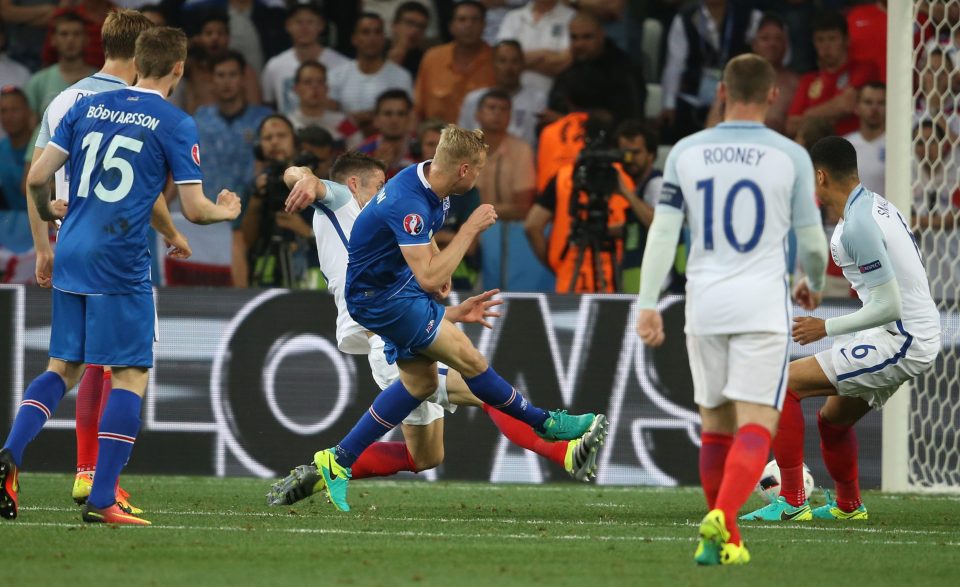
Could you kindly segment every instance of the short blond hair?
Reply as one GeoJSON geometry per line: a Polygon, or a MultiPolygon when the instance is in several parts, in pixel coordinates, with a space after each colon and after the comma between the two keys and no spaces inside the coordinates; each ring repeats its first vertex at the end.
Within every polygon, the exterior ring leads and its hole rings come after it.
{"type": "Polygon", "coordinates": [[[105,57],[108,59],[129,60],[134,58],[136,41],[142,32],[153,27],[153,23],[141,12],[127,9],[122,9],[108,13],[101,30],[102,41],[105,57]]]}
{"type": "Polygon", "coordinates": [[[776,83],[776,72],[771,64],[761,57],[754,54],[744,54],[731,59],[723,70],[723,82],[726,87],[729,102],[761,104],[765,102],[770,91],[776,83]]]}
{"type": "Polygon", "coordinates": [[[136,69],[141,78],[156,79],[162,78],[170,74],[177,62],[185,62],[187,55],[187,38],[184,32],[180,29],[169,27],[154,27],[142,32],[137,39],[136,43],[135,60],[136,69]]]}
{"type": "Polygon", "coordinates": [[[481,154],[487,152],[488,146],[484,141],[484,133],[478,129],[470,131],[454,125],[449,125],[442,129],[434,160],[440,165],[458,165],[465,162],[475,164],[479,162],[481,154]]]}

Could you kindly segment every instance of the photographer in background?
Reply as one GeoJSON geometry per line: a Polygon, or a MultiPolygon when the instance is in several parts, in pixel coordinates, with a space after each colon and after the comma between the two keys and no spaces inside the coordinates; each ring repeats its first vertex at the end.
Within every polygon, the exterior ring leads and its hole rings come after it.
{"type": "Polygon", "coordinates": [[[649,227],[653,220],[654,208],[659,197],[663,181],[661,172],[653,167],[657,153],[658,143],[656,133],[641,119],[627,119],[617,129],[617,146],[623,154],[622,169],[631,179],[637,188],[633,190],[621,189],[630,204],[625,223],[623,258],[621,264],[622,281],[620,291],[626,293],[639,293],[640,268],[649,227]]]}
{"type": "Polygon", "coordinates": [[[535,255],[555,273],[557,293],[573,293],[616,292],[619,279],[619,264],[623,248],[623,232],[630,203],[625,194],[635,190],[633,180],[616,164],[622,160],[622,154],[611,147],[610,116],[605,113],[593,113],[585,124],[585,145],[574,163],[562,166],[532,207],[525,221],[525,230],[535,255]],[[548,237],[545,230],[551,221],[553,225],[548,237]]]}
{"type": "Polygon", "coordinates": [[[283,171],[290,166],[316,167],[316,157],[309,153],[300,154],[300,145],[291,122],[284,115],[274,114],[265,118],[258,129],[258,144],[254,152],[264,171],[255,179],[254,188],[239,230],[234,232],[233,245],[233,273],[235,286],[302,288],[312,286],[309,258],[316,258],[314,239],[309,216],[284,213],[284,203],[289,192],[283,181],[283,171]]]}

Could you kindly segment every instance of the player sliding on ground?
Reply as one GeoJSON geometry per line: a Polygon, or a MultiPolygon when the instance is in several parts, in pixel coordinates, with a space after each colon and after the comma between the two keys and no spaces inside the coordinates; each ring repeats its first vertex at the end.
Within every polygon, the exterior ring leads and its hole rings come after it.
{"type": "Polygon", "coordinates": [[[750,496],[766,464],[786,387],[791,306],[786,263],[786,240],[791,227],[796,231],[800,259],[810,278],[808,302],[815,307],[825,280],[826,244],[814,198],[814,175],[810,158],[801,147],[763,125],[769,105],[777,98],[776,74],[767,61],[752,54],[732,59],[725,68],[718,95],[725,105],[724,123],[686,138],[674,145],[666,162],[663,190],[650,231],[642,264],[638,334],[647,345],[658,346],[664,341],[663,323],[656,307],[660,287],[672,264],[674,250],[686,212],[693,241],[687,271],[686,328],[687,346],[696,399],[702,419],[700,475],[709,511],[701,522],[695,559],[700,565],[744,564],[751,560],[736,524],[738,511],[750,496]]]}
{"type": "MultiPolygon", "coordinates": [[[[403,421],[415,409],[439,390],[438,360],[461,374],[468,389],[480,400],[533,428],[539,435],[548,440],[573,440],[583,437],[600,417],[589,414],[573,416],[561,410],[548,412],[533,405],[499,375],[453,322],[464,320],[478,321],[465,314],[477,311],[463,305],[444,309],[431,295],[446,295],[450,289],[451,277],[475,237],[495,223],[496,214],[492,206],[480,205],[445,249],[439,251],[432,238],[443,224],[451,196],[471,190],[485,162],[487,149],[480,131],[471,132],[450,125],[443,130],[434,160],[408,167],[394,178],[359,213],[348,243],[349,259],[344,290],[349,316],[365,329],[381,337],[387,362],[397,364],[400,376],[381,393],[348,435],[335,447],[317,452],[313,458],[323,484],[332,503],[341,511],[348,511],[347,488],[354,464],[368,447],[403,421]]],[[[287,202],[291,204],[298,202],[301,190],[294,188],[287,202]]]]}
{"type": "MultiPolygon", "coordinates": [[[[835,338],[832,348],[790,363],[787,396],[773,449],[781,474],[781,492],[777,500],[743,518],[772,521],[821,519],[864,520],[869,516],[861,500],[858,479],[858,447],[853,425],[872,408],[880,408],[901,385],[932,368],[940,350],[940,317],[932,297],[919,249],[901,213],[884,198],[864,188],[858,179],[856,150],[846,139],[830,136],[817,142],[811,150],[816,176],[817,195],[840,219],[831,240],[831,254],[864,305],[852,314],[825,320],[813,317],[796,317],[793,329],[794,341],[807,345],[828,336],[835,338]],[[814,396],[828,396],[817,417],[824,463],[835,484],[836,498],[811,511],[803,483],[804,420],[799,401],[814,396]]],[[[808,296],[801,282],[800,300],[808,296]]]]}
{"type": "Polygon", "coordinates": [[[48,369],[28,386],[0,457],[0,516],[11,520],[17,516],[19,484],[18,473],[26,446],[40,431],[66,393],[78,382],[86,362],[112,367],[113,388],[100,421],[96,475],[81,517],[84,521],[144,525],[150,523],[124,511],[117,505],[115,489],[120,472],[130,457],[140,426],[140,410],[153,360],[155,314],[146,226],[153,206],[170,173],[177,184],[185,218],[200,225],[237,218],[241,204],[236,194],[223,189],[214,205],[202,192],[197,130],[192,118],[165,101],[182,77],[188,42],[182,30],[164,27],[145,30],[137,39],[134,59],[140,81],[134,87],[83,97],[65,115],[46,149],[30,169],[27,179],[28,191],[43,221],[63,219],[53,277],[53,316],[48,369]],[[50,202],[50,180],[65,163],[71,178],[69,202],[50,202]]]}
{"type": "MultiPolygon", "coordinates": [[[[296,188],[291,209],[297,210],[311,204],[316,208],[313,224],[317,242],[320,266],[338,308],[337,331],[338,348],[345,353],[368,355],[373,377],[382,390],[399,380],[399,369],[385,359],[383,338],[369,332],[349,317],[344,294],[348,256],[348,243],[355,222],[362,209],[384,188],[385,168],[382,162],[363,154],[350,152],[336,159],[330,171],[331,181],[317,179],[308,168],[292,167],[284,175],[289,187],[296,188]]],[[[391,475],[403,471],[417,472],[436,467],[442,462],[444,453],[443,434],[444,409],[452,412],[460,405],[481,407],[504,435],[517,444],[559,464],[575,479],[585,481],[596,474],[597,451],[606,435],[605,418],[599,415],[584,437],[573,440],[550,442],[537,435],[529,425],[483,403],[472,394],[460,374],[439,364],[437,392],[417,407],[401,422],[405,442],[375,442],[364,451],[351,468],[352,479],[391,475]]],[[[298,466],[289,476],[275,484],[267,496],[268,504],[275,505],[292,504],[323,488],[323,480],[314,464],[298,466]]],[[[487,318],[500,316],[491,309],[501,303],[489,299],[498,292],[494,290],[461,303],[460,313],[464,322],[478,322],[488,327],[487,318]]]]}

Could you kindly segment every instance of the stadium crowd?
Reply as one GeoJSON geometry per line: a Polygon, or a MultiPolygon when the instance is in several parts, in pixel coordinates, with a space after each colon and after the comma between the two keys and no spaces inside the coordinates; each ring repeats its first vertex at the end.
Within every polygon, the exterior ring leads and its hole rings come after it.
{"type": "MultiPolygon", "coordinates": [[[[660,168],[673,142],[722,120],[723,104],[715,99],[719,74],[728,59],[751,50],[771,62],[778,72],[780,96],[771,109],[766,124],[807,147],[826,135],[843,134],[855,145],[865,187],[883,193],[886,54],[886,1],[662,0],[355,0],[164,0],[159,5],[133,0],[0,0],[0,282],[33,282],[32,244],[22,183],[39,119],[54,96],[104,63],[99,28],[115,5],[141,10],[156,22],[182,27],[191,39],[185,77],[170,99],[196,118],[200,133],[201,168],[209,197],[228,187],[242,196],[245,214],[232,225],[198,231],[178,219],[177,226],[190,240],[194,254],[188,261],[164,257],[162,241],[154,254],[157,284],[323,288],[310,217],[283,213],[283,169],[291,163],[310,166],[323,177],[338,154],[354,148],[384,161],[390,175],[432,156],[445,123],[483,129],[491,151],[475,190],[452,200],[447,229],[436,236],[441,247],[480,202],[494,204],[502,223],[478,242],[455,276],[455,288],[636,292],[645,238],[660,191],[660,168]]],[[[914,34],[919,56],[914,126],[916,141],[914,212],[916,228],[953,229],[960,202],[957,155],[950,149],[960,135],[960,67],[960,3],[922,2],[914,34]]],[[[682,238],[669,288],[682,289],[686,245],[682,238]]],[[[834,265],[832,295],[849,296],[849,288],[834,265]]],[[[824,215],[826,228],[837,221],[824,215]]]]}

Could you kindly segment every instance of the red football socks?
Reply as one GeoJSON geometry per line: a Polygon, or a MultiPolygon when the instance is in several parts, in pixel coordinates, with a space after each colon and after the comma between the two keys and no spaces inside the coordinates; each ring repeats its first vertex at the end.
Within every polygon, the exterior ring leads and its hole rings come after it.
{"type": "Polygon", "coordinates": [[[735,545],[742,542],[736,521],[740,509],[749,498],[760,478],[769,454],[771,442],[771,433],[765,428],[757,424],[746,424],[737,431],[725,463],[724,471],[715,506],[724,512],[726,525],[731,535],[729,541],[735,545]]]}
{"type": "Polygon", "coordinates": [[[723,477],[724,469],[728,453],[734,440],[733,436],[719,433],[701,432],[701,447],[699,455],[699,467],[701,482],[709,510],[714,509],[717,497],[723,477]]]}
{"type": "Polygon", "coordinates": [[[776,434],[773,443],[773,452],[779,468],[781,477],[780,496],[784,497],[789,504],[795,507],[799,507],[806,501],[803,466],[804,454],[804,441],[805,423],[799,397],[788,388],[776,434]]]}
{"type": "Polygon", "coordinates": [[[862,503],[859,487],[858,474],[858,443],[853,427],[833,424],[826,421],[818,413],[818,424],[821,440],[821,448],[825,466],[835,483],[837,504],[840,509],[846,512],[851,512],[857,509],[862,503]]]}
{"type": "Polygon", "coordinates": [[[569,441],[549,441],[542,438],[527,424],[485,404],[482,408],[505,437],[513,443],[523,448],[531,451],[563,467],[569,441]]]}
{"type": "Polygon", "coordinates": [[[98,434],[104,371],[102,366],[89,365],[85,370],[80,382],[76,402],[76,424],[77,454],[76,469],[78,473],[95,470],[98,451],[98,434]]]}
{"type": "Polygon", "coordinates": [[[404,442],[375,442],[366,449],[354,463],[351,469],[352,479],[389,476],[404,471],[418,472],[414,462],[404,442]]]}

